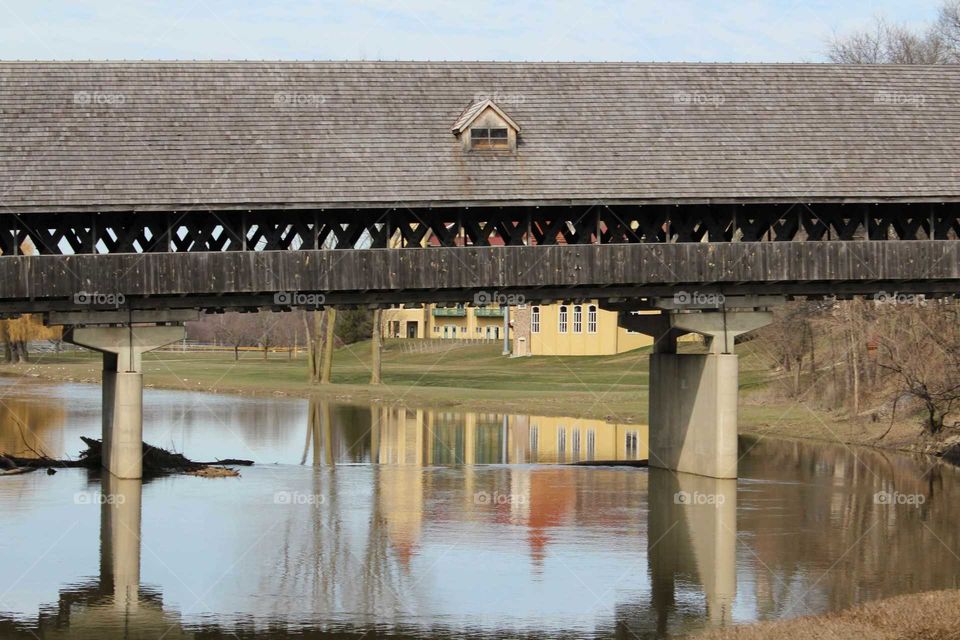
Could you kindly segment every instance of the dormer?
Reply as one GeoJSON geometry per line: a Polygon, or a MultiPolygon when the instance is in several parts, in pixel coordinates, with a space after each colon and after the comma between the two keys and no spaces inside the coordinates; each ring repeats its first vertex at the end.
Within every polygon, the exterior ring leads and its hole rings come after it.
{"type": "Polygon", "coordinates": [[[512,151],[516,149],[519,126],[490,99],[486,99],[471,104],[460,116],[452,127],[453,134],[461,139],[465,151],[512,151]]]}

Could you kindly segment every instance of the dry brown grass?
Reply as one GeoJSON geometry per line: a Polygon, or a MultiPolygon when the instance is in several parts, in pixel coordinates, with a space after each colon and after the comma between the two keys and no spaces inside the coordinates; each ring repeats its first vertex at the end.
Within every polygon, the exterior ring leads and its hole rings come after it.
{"type": "Polygon", "coordinates": [[[755,640],[775,638],[779,640],[802,639],[845,640],[851,638],[866,640],[906,639],[911,640],[960,640],[960,590],[945,590],[899,596],[869,603],[847,610],[827,615],[797,618],[789,620],[754,624],[707,632],[696,636],[697,640],[755,640]]]}

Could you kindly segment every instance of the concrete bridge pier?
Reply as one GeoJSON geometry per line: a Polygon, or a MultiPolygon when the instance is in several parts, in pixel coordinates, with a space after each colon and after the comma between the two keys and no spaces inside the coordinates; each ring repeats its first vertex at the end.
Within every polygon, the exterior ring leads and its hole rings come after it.
{"type": "Polygon", "coordinates": [[[137,479],[142,477],[142,393],[143,389],[142,354],[183,339],[186,334],[183,326],[128,326],[89,326],[68,328],[64,335],[64,341],[103,353],[102,394],[102,463],[104,468],[118,478],[137,479]]]}
{"type": "Polygon", "coordinates": [[[738,306],[709,309],[680,309],[669,301],[658,301],[661,311],[656,315],[621,314],[621,325],[652,336],[655,340],[654,352],[650,356],[649,422],[649,466],[716,478],[737,478],[738,358],[733,349],[736,337],[764,326],[772,320],[772,314],[764,308],[776,301],[754,299],[733,301],[738,306]],[[692,354],[677,354],[677,338],[690,332],[705,336],[708,353],[692,354]]]}

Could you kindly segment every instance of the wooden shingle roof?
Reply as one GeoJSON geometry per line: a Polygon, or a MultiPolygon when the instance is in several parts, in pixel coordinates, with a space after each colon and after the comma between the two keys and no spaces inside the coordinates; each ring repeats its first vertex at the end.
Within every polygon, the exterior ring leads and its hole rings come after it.
{"type": "Polygon", "coordinates": [[[0,211],[170,209],[195,208],[563,203],[795,201],[838,200],[960,200],[960,66],[877,66],[721,64],[402,62],[0,62],[0,211]],[[468,106],[488,97],[523,127],[515,154],[472,154],[451,134],[451,126],[468,106]]]}
{"type": "Polygon", "coordinates": [[[458,118],[451,128],[452,132],[456,134],[460,133],[467,129],[475,119],[488,108],[494,111],[505,121],[518,132],[520,128],[518,124],[504,112],[490,99],[483,100],[479,100],[470,105],[458,118]]]}

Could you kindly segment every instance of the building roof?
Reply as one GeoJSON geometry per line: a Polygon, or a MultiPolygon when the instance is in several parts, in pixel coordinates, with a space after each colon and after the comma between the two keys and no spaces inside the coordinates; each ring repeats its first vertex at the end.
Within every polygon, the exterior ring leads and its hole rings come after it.
{"type": "Polygon", "coordinates": [[[488,204],[960,199],[960,66],[847,66],[818,64],[510,63],[481,62],[4,62],[0,66],[0,211],[159,209],[310,206],[341,207],[488,204]],[[451,126],[471,104],[489,98],[524,127],[514,154],[480,154],[467,151],[451,132],[451,126]]]}
{"type": "Polygon", "coordinates": [[[491,100],[487,99],[479,100],[470,105],[459,117],[451,129],[453,133],[458,134],[470,127],[474,120],[488,108],[496,112],[510,127],[519,132],[520,126],[491,100]]]}

